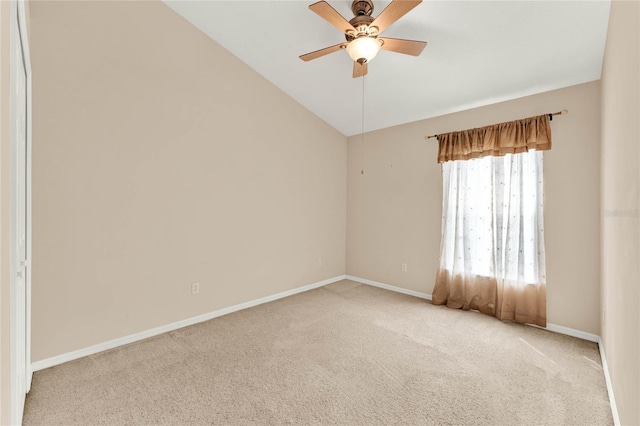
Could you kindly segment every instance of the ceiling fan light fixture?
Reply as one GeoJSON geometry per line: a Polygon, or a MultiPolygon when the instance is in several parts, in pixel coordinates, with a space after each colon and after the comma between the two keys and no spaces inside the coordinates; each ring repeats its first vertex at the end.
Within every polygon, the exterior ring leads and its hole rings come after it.
{"type": "Polygon", "coordinates": [[[376,56],[380,49],[381,45],[377,39],[366,36],[360,36],[349,43],[346,48],[347,52],[352,59],[357,62],[362,64],[370,61],[376,56]]]}

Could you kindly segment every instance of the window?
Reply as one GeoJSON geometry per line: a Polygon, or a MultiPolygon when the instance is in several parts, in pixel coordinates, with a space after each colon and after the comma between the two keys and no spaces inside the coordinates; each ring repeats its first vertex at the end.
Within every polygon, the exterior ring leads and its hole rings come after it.
{"type": "Polygon", "coordinates": [[[544,295],[545,274],[543,220],[543,161],[542,152],[531,150],[524,153],[499,156],[488,156],[470,160],[448,161],[442,164],[443,182],[443,207],[440,269],[433,295],[446,293],[447,305],[454,298],[454,306],[479,310],[478,303],[483,303],[488,310],[500,309],[500,301],[508,294],[522,294],[527,286],[542,286],[540,294],[544,295]]]}

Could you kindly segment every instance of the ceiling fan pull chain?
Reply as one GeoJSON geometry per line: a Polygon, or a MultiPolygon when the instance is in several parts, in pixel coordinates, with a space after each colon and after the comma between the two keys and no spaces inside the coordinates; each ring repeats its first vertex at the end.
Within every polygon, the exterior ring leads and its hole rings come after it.
{"type": "Polygon", "coordinates": [[[361,127],[361,143],[363,151],[363,167],[361,170],[361,175],[365,174],[364,173],[364,166],[365,160],[366,148],[364,144],[364,136],[365,116],[365,75],[362,76],[362,109],[361,120],[362,120],[361,127]]]}

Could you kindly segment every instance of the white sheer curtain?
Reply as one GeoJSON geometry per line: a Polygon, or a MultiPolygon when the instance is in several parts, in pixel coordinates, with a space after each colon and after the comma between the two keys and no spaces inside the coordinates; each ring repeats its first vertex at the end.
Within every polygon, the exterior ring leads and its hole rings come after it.
{"type": "Polygon", "coordinates": [[[546,288],[543,222],[543,161],[542,152],[531,150],[524,153],[482,157],[477,159],[444,162],[442,166],[443,180],[443,210],[440,266],[433,293],[433,304],[445,304],[451,308],[474,309],[499,318],[546,326],[546,288]]]}

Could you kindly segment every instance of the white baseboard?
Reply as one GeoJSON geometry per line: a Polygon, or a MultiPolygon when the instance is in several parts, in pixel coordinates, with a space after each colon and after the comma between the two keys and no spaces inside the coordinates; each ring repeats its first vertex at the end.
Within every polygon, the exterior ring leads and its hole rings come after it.
{"type": "Polygon", "coordinates": [[[391,285],[362,278],[350,275],[346,275],[346,279],[357,282],[385,289],[396,292],[413,296],[424,299],[431,300],[433,295],[391,285]]]}
{"type": "Polygon", "coordinates": [[[345,279],[346,275],[340,275],[335,277],[307,285],[236,305],[175,322],[137,333],[105,342],[81,349],[35,362],[31,364],[31,371],[34,372],[80,358],[91,355],[120,346],[138,341],[188,326],[203,322],[214,318],[238,311],[283,298],[314,289],[345,279]]]}
{"type": "MultiPolygon", "coordinates": [[[[164,333],[209,320],[214,318],[307,291],[340,281],[345,279],[424,299],[431,300],[432,295],[350,275],[342,275],[300,287],[211,312],[144,331],[120,338],[115,339],[68,353],[45,359],[31,364],[31,373],[37,371],[120,346],[138,341],[164,333]]],[[[606,384],[615,425],[619,426],[620,423],[605,354],[601,337],[597,335],[553,324],[547,324],[547,330],[554,332],[571,336],[598,343],[606,384]]]]}
{"type": "Polygon", "coordinates": [[[553,332],[570,336],[579,338],[585,340],[598,343],[600,340],[600,336],[590,333],[566,327],[554,324],[548,323],[546,329],[553,332]]]}
{"type": "Polygon", "coordinates": [[[600,353],[607,389],[608,394],[614,422],[614,426],[620,426],[620,421],[614,395],[611,379],[604,349],[604,345],[602,340],[600,336],[598,336],[598,345],[600,353]]]}

